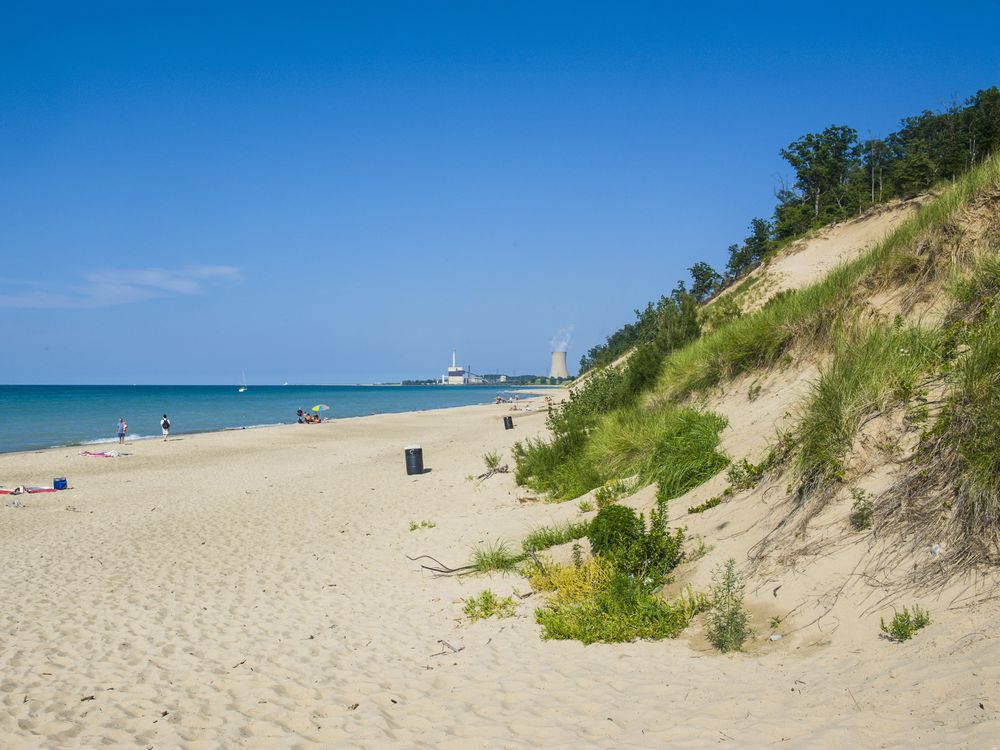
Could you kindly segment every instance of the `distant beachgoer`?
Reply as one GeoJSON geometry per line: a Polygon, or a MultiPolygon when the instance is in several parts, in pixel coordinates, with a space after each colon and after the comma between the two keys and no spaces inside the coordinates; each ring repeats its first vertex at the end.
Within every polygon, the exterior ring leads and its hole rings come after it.
{"type": "Polygon", "coordinates": [[[170,423],[166,414],[163,414],[160,424],[164,441],[166,441],[168,437],[170,428],[170,423]]]}
{"type": "Polygon", "coordinates": [[[298,423],[304,423],[304,414],[303,410],[300,407],[296,412],[298,423]]]}
{"type": "Polygon", "coordinates": [[[117,435],[119,444],[124,444],[127,430],[127,424],[124,419],[124,417],[120,417],[117,424],[117,435]]]}
{"type": "Polygon", "coordinates": [[[496,399],[496,404],[501,404],[503,400],[501,395],[499,394],[497,394],[496,399]]]}

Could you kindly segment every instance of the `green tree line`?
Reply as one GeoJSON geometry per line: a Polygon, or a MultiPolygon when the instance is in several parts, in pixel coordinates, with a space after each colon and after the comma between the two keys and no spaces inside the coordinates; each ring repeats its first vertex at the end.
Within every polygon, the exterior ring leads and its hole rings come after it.
{"type": "Polygon", "coordinates": [[[794,181],[776,191],[777,204],[771,219],[753,218],[746,238],[740,243],[729,245],[727,266],[721,273],[702,260],[690,266],[691,289],[682,280],[671,294],[634,312],[637,318],[608,336],[605,342],[592,347],[580,360],[580,373],[610,363],[634,347],[654,341],[665,316],[676,316],[680,301],[688,298],[701,304],[749,272],[780,247],[818,227],[860,215],[874,206],[897,198],[911,198],[944,180],[953,180],[1000,147],[1000,91],[996,86],[978,92],[961,104],[956,103],[939,113],[929,110],[902,120],[900,129],[883,138],[861,139],[854,128],[834,124],[820,132],[804,134],[779,152],[795,173],[794,181]]]}

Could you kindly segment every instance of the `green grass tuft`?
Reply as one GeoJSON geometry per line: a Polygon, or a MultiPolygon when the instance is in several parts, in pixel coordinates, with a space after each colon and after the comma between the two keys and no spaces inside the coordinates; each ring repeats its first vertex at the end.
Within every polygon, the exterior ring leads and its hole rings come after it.
{"type": "Polygon", "coordinates": [[[479,545],[474,549],[471,564],[473,571],[478,573],[501,572],[512,572],[518,564],[525,559],[525,555],[512,552],[509,543],[503,540],[499,540],[479,545]]]}
{"type": "Polygon", "coordinates": [[[522,542],[522,548],[525,552],[532,551],[538,552],[546,549],[585,537],[588,533],[590,528],[590,522],[577,522],[567,521],[562,523],[534,529],[522,542]]]}

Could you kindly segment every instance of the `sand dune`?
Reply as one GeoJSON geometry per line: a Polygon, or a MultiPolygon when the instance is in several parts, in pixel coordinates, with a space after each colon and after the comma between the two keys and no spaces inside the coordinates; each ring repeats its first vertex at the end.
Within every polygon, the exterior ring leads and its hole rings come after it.
{"type": "MultiPolygon", "coordinates": [[[[405,557],[426,553],[458,565],[480,539],[518,539],[535,525],[577,515],[575,505],[521,504],[510,474],[476,484],[465,477],[482,471],[481,453],[494,448],[508,454],[513,440],[542,431],[543,414],[516,414],[517,429],[502,430],[503,407],[486,406],[345,420],[322,426],[293,426],[139,442],[121,459],[86,459],[69,449],[0,456],[0,482],[40,483],[55,475],[69,475],[72,491],[24,498],[25,508],[1,508],[0,745],[5,748],[112,746],[211,747],[701,747],[726,741],[737,746],[989,747],[996,743],[1000,653],[995,603],[975,613],[930,602],[936,622],[919,637],[898,647],[878,640],[870,616],[832,636],[827,620],[774,643],[760,639],[749,654],[721,657],[706,647],[696,627],[676,641],[608,646],[542,641],[532,615],[538,595],[524,598],[514,619],[463,623],[460,600],[489,587],[499,594],[529,592],[523,578],[435,578],[405,557]],[[422,442],[429,473],[409,478],[403,470],[402,447],[422,442]],[[409,520],[436,522],[436,528],[409,531],[409,520]]],[[[716,557],[748,542],[752,534],[727,542],[717,514],[696,519],[717,541],[716,557]]],[[[720,508],[734,533],[759,521],[747,504],[736,501],[720,508]]],[[[804,596],[816,579],[787,570],[786,589],[804,596]]],[[[758,580],[758,602],[772,598],[758,580]]]]}

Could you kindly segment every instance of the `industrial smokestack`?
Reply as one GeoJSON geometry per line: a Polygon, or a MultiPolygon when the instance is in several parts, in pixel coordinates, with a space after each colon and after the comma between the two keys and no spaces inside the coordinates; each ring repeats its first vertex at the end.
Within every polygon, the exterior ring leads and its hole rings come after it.
{"type": "Polygon", "coordinates": [[[566,350],[561,351],[554,351],[551,355],[551,364],[549,377],[554,378],[568,378],[569,376],[566,365],[566,350]]]}

